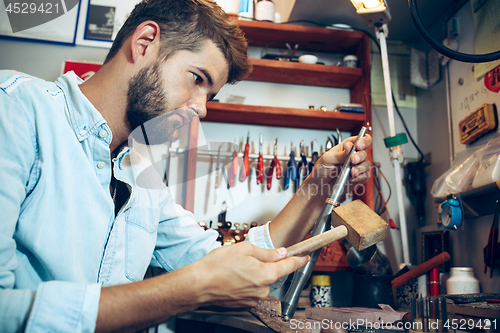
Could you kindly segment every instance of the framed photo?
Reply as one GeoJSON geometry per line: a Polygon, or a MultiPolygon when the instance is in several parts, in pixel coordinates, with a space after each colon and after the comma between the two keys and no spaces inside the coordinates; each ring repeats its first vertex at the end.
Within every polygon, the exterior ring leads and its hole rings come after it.
{"type": "Polygon", "coordinates": [[[109,48],[121,27],[135,6],[141,0],[82,0],[80,11],[81,20],[79,21],[77,31],[76,44],[89,46],[109,48]]]}
{"type": "Polygon", "coordinates": [[[76,40],[76,32],[80,10],[80,0],[5,0],[0,2],[0,35],[9,38],[18,38],[74,45],[76,40]]]}

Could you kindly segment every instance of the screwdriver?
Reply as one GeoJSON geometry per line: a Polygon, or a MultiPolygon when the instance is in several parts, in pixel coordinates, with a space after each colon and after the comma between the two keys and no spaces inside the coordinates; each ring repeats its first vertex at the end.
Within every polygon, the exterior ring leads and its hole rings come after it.
{"type": "Polygon", "coordinates": [[[264,164],[262,152],[262,144],[263,146],[262,134],[260,134],[259,143],[259,154],[257,167],[256,174],[257,183],[258,185],[263,183],[264,169],[264,164]]]}
{"type": "Polygon", "coordinates": [[[240,182],[244,182],[245,180],[249,175],[250,171],[249,152],[250,148],[249,139],[249,133],[248,131],[244,152],[243,162],[242,167],[239,178],[240,182]]]}
{"type": "Polygon", "coordinates": [[[268,171],[267,177],[267,189],[270,190],[272,185],[272,179],[274,168],[276,168],[276,178],[278,181],[281,177],[281,166],[279,160],[277,156],[277,139],[278,141],[277,137],[275,140],[274,147],[274,157],[271,163],[270,168],[268,171]]]}

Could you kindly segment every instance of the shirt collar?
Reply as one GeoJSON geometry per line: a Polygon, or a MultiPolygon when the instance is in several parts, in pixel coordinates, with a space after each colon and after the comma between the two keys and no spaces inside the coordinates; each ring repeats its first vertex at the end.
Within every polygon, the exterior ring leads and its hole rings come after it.
{"type": "MultiPolygon", "coordinates": [[[[98,132],[100,126],[106,123],[106,121],[98,111],[81,91],[79,85],[84,82],[72,71],[70,71],[57,79],[55,83],[61,90],[63,90],[66,97],[66,102],[69,112],[71,124],[79,141],[87,139],[90,135],[98,132]]],[[[108,128],[110,138],[109,139],[111,143],[111,132],[108,128]]]]}

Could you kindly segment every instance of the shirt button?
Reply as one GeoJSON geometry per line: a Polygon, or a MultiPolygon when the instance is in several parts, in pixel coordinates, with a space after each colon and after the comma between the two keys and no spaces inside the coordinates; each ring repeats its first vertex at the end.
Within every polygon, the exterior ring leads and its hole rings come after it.
{"type": "Polygon", "coordinates": [[[98,163],[97,166],[100,170],[101,169],[105,167],[106,165],[106,163],[101,161],[101,162],[98,163]]]}
{"type": "Polygon", "coordinates": [[[102,129],[101,131],[100,129],[99,136],[102,138],[104,138],[108,136],[108,132],[106,130],[102,129]]]}
{"type": "Polygon", "coordinates": [[[88,132],[84,130],[80,130],[79,134],[83,136],[84,135],[88,132]]]}

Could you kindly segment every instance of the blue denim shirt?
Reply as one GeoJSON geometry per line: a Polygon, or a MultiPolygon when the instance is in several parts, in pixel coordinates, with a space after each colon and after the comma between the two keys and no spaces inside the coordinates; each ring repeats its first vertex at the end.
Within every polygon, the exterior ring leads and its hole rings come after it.
{"type": "MultiPolygon", "coordinates": [[[[112,161],[109,148],[113,136],[105,120],[81,92],[78,86],[81,82],[73,72],[64,75],[55,82],[47,82],[18,72],[0,71],[0,332],[15,332],[24,329],[28,332],[92,332],[95,327],[101,286],[122,284],[143,279],[149,265],[171,271],[196,261],[218,246],[216,230],[205,231],[197,225],[191,213],[174,203],[169,189],[163,186],[147,189],[136,184],[136,177],[152,164],[133,149],[126,147],[112,161]],[[130,199],[115,217],[114,206],[110,193],[111,167],[116,178],[127,184],[131,192],[130,199]]],[[[265,248],[273,248],[267,226],[252,229],[247,238],[256,245],[265,248]]]]}

